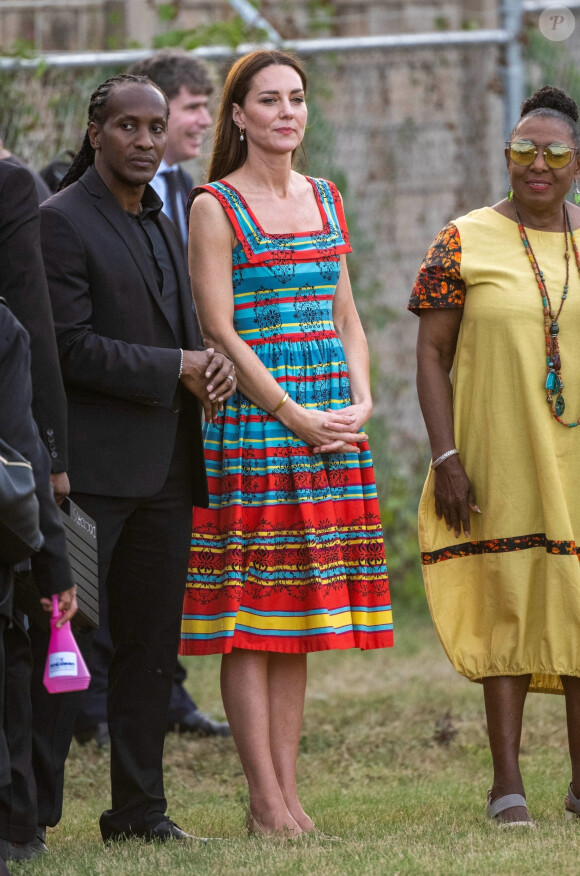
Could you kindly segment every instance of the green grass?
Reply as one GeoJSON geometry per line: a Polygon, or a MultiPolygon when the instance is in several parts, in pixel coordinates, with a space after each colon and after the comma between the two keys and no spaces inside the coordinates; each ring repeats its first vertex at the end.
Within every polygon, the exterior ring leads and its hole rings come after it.
{"type": "MultiPolygon", "coordinates": [[[[563,797],[569,778],[563,697],[531,695],[525,708],[522,765],[530,809],[538,824],[536,831],[499,829],[485,819],[485,799],[492,775],[480,687],[461,678],[450,667],[427,619],[398,615],[395,649],[373,652],[332,652],[310,656],[307,702],[299,764],[301,799],[321,830],[341,840],[312,839],[291,843],[246,837],[244,830],[245,782],[231,739],[194,740],[169,735],[166,748],[166,783],[170,814],[184,829],[217,839],[207,846],[171,844],[160,846],[133,841],[104,848],[97,829],[99,812],[109,805],[108,758],[93,745],[81,748],[73,744],[67,768],[65,811],[61,823],[47,835],[51,853],[33,861],[10,866],[15,876],[138,876],[284,874],[311,876],[424,876],[517,876],[578,873],[580,824],[564,820],[563,797]],[[448,711],[455,736],[446,744],[435,741],[435,729],[448,711]]],[[[219,658],[190,658],[188,682],[204,710],[220,716],[219,658]]]]}

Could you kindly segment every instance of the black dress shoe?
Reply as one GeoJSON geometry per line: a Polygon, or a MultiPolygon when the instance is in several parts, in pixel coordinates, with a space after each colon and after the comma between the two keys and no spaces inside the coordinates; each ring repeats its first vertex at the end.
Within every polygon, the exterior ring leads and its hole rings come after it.
{"type": "Polygon", "coordinates": [[[39,837],[35,837],[35,839],[27,842],[18,843],[0,838],[0,856],[4,861],[11,860],[28,860],[48,851],[48,847],[39,837]]]}
{"type": "Polygon", "coordinates": [[[165,842],[171,840],[183,841],[192,840],[196,840],[205,844],[209,841],[207,838],[200,837],[189,834],[184,831],[169,818],[165,818],[154,828],[150,832],[148,839],[152,841],[165,842]]]}
{"type": "Polygon", "coordinates": [[[110,832],[103,826],[103,814],[100,821],[101,832],[104,842],[124,841],[133,838],[139,838],[149,842],[166,842],[170,840],[182,841],[194,840],[206,844],[209,839],[192,835],[185,832],[169,818],[163,818],[155,827],[139,833],[130,830],[123,833],[110,832]]]}
{"type": "Polygon", "coordinates": [[[224,737],[230,736],[231,733],[228,722],[218,722],[196,709],[189,712],[185,717],[175,721],[168,720],[167,732],[188,733],[204,737],[214,735],[224,737]]]}

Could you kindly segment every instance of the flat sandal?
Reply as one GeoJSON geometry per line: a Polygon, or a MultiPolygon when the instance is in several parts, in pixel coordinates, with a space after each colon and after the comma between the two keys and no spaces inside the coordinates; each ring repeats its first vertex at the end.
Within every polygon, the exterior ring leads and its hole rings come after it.
{"type": "Polygon", "coordinates": [[[501,828],[509,828],[519,826],[525,826],[529,828],[535,827],[535,823],[532,819],[516,821],[502,821],[497,819],[497,816],[507,809],[517,807],[524,807],[528,812],[526,798],[519,794],[509,794],[496,799],[495,801],[491,802],[491,789],[488,793],[487,804],[487,817],[492,820],[501,828]]]}
{"type": "Polygon", "coordinates": [[[575,797],[572,790],[572,784],[570,783],[567,793],[564,798],[565,812],[566,817],[569,819],[580,816],[580,799],[575,797]]]}

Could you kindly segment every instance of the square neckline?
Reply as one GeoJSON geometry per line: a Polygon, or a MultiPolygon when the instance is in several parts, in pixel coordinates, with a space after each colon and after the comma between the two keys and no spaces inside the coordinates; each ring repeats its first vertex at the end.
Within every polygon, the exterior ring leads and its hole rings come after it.
{"type": "Polygon", "coordinates": [[[286,239],[289,237],[298,237],[307,238],[322,234],[326,234],[330,232],[330,222],[328,217],[324,210],[319,189],[314,179],[306,175],[303,176],[311,185],[320,216],[323,221],[323,227],[320,229],[296,232],[276,233],[267,232],[258,220],[255,214],[240,191],[230,183],[222,179],[219,182],[235,193],[240,199],[243,206],[259,231],[264,237],[272,239],[286,239]]]}

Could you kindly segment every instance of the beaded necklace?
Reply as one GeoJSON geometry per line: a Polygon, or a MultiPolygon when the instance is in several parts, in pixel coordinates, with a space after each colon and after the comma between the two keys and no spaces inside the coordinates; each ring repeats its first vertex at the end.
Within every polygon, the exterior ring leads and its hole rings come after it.
{"type": "Polygon", "coordinates": [[[570,254],[568,240],[568,233],[572,244],[577,267],[580,274],[580,258],[566,204],[563,204],[566,271],[565,282],[558,311],[554,313],[543,275],[541,271],[521,220],[514,199],[512,202],[521,239],[533,269],[542,299],[544,319],[547,371],[545,386],[547,393],[546,399],[556,420],[563,425],[572,428],[580,425],[580,418],[573,422],[568,422],[561,418],[565,410],[565,400],[562,392],[564,385],[561,370],[561,362],[558,337],[559,331],[558,320],[568,293],[570,254]]]}

